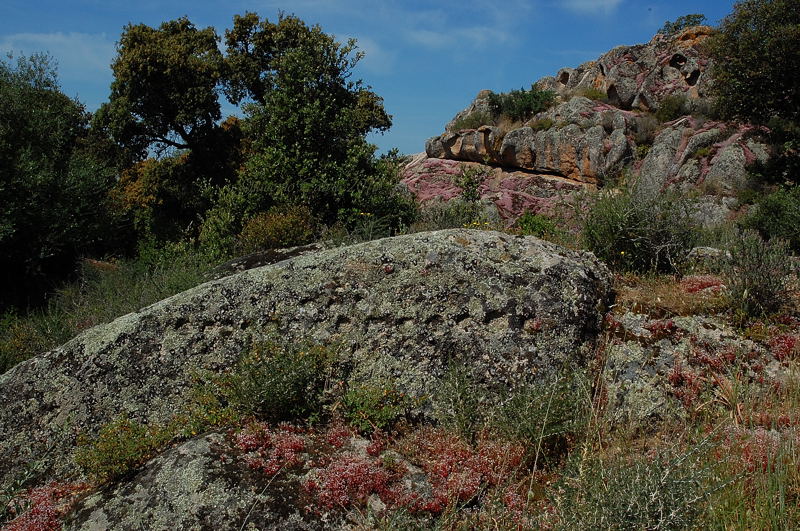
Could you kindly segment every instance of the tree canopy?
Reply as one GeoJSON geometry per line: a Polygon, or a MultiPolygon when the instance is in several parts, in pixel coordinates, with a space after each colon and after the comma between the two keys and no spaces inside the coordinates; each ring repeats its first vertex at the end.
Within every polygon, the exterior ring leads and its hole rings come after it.
{"type": "Polygon", "coordinates": [[[26,296],[34,298],[56,278],[61,278],[73,269],[74,259],[84,253],[101,249],[113,227],[108,211],[102,207],[114,178],[114,170],[103,158],[96,155],[98,139],[89,140],[89,117],[82,105],[61,92],[52,62],[46,55],[34,55],[0,62],[0,199],[0,270],[4,271],[0,285],[3,295],[0,307],[13,303],[21,303],[26,296]]]}
{"type": "Polygon", "coordinates": [[[775,116],[794,121],[800,120],[800,76],[796,75],[800,67],[800,11],[796,0],[743,0],[735,4],[733,12],[723,20],[712,42],[712,51],[715,58],[713,71],[715,82],[714,87],[720,111],[727,117],[745,119],[752,122],[765,124],[775,116]]]}
{"type": "Polygon", "coordinates": [[[98,122],[108,127],[114,138],[140,158],[146,156],[147,148],[153,145],[183,149],[196,149],[209,139],[220,118],[219,87],[224,72],[224,61],[218,46],[219,38],[213,28],[198,29],[185,17],[176,20],[165,22],[156,29],[143,24],[125,26],[118,46],[118,54],[112,65],[114,77],[109,100],[98,112],[98,122]]]}

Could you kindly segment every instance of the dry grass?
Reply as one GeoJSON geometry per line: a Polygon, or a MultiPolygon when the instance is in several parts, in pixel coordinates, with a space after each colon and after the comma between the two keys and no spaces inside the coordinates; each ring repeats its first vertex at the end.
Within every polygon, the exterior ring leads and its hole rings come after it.
{"type": "Polygon", "coordinates": [[[648,315],[658,318],[704,314],[719,314],[727,309],[723,279],[709,275],[688,276],[681,278],[673,276],[640,276],[632,274],[625,274],[616,276],[616,287],[617,293],[616,312],[630,311],[648,315]]]}

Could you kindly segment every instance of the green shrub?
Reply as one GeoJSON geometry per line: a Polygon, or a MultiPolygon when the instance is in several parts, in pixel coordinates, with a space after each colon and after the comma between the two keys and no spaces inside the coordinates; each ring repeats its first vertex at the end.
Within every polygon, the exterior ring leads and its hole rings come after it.
{"type": "Polygon", "coordinates": [[[534,115],[550,107],[555,101],[555,93],[552,91],[539,89],[534,83],[529,90],[521,89],[512,91],[508,93],[497,94],[495,93],[490,94],[488,101],[495,115],[504,115],[515,121],[520,121],[528,119],[534,115]]]}
{"type": "Polygon", "coordinates": [[[748,171],[760,183],[788,184],[797,185],[800,180],[800,135],[800,121],[793,121],[776,117],[772,117],[767,124],[769,131],[767,139],[771,145],[772,155],[764,162],[758,160],[748,167],[748,171]]]}
{"type": "Polygon", "coordinates": [[[784,240],[774,239],[766,242],[754,231],[744,230],[730,250],[730,258],[724,269],[728,282],[728,295],[732,309],[743,316],[758,316],[767,315],[780,309],[785,301],[788,277],[791,272],[791,264],[788,253],[788,245],[784,240]]]}
{"type": "Polygon", "coordinates": [[[466,441],[474,442],[476,436],[486,421],[485,411],[481,407],[483,394],[479,389],[469,368],[465,365],[454,364],[450,366],[438,389],[433,401],[434,415],[441,426],[456,433],[466,441]]]}
{"type": "Polygon", "coordinates": [[[602,101],[606,101],[608,97],[606,92],[598,88],[594,87],[585,87],[577,90],[574,94],[576,96],[580,96],[585,97],[591,100],[602,101]]]}
{"type": "Polygon", "coordinates": [[[536,120],[532,121],[527,125],[535,131],[542,131],[551,129],[556,123],[550,118],[543,118],[536,120]]]}
{"type": "Polygon", "coordinates": [[[779,238],[787,241],[794,252],[800,251],[800,187],[793,187],[780,189],[757,200],[755,207],[750,215],[741,222],[744,227],[757,230],[763,238],[768,239],[779,238]]]}
{"type": "Polygon", "coordinates": [[[552,236],[559,232],[556,222],[552,219],[542,215],[527,211],[516,221],[516,227],[519,228],[522,234],[534,236],[541,238],[552,236]]]}
{"type": "Polygon", "coordinates": [[[96,481],[105,482],[125,475],[151,458],[175,436],[172,430],[161,427],[150,427],[122,416],[102,427],[95,438],[79,437],[75,457],[75,461],[89,477],[96,481]]]}
{"type": "Polygon", "coordinates": [[[654,141],[660,127],[659,120],[652,113],[643,113],[635,117],[633,121],[633,127],[634,131],[633,138],[637,146],[646,145],[650,146],[654,141]]]}
{"type": "Polygon", "coordinates": [[[287,206],[276,207],[255,216],[246,223],[238,238],[238,248],[242,253],[247,254],[266,249],[284,248],[307,244],[315,239],[316,227],[312,214],[308,208],[301,205],[285,205],[287,206]]]}
{"type": "Polygon", "coordinates": [[[343,404],[345,408],[345,415],[350,424],[361,432],[371,432],[375,430],[387,430],[397,422],[401,417],[405,416],[414,404],[414,400],[396,389],[392,382],[384,381],[355,384],[349,388],[343,398],[343,404]]]}
{"type": "Polygon", "coordinates": [[[252,347],[242,358],[229,378],[219,384],[227,400],[232,406],[246,414],[252,414],[269,421],[307,419],[320,413],[322,405],[321,398],[326,378],[335,358],[335,352],[325,346],[266,342],[252,347]]]}
{"type": "Polygon", "coordinates": [[[474,111],[455,120],[452,126],[452,130],[457,132],[463,130],[467,130],[476,129],[484,125],[492,125],[494,122],[494,118],[491,113],[484,111],[474,111]]]}
{"type": "Polygon", "coordinates": [[[594,456],[580,457],[573,465],[562,481],[559,497],[553,500],[561,529],[698,529],[706,500],[717,484],[711,469],[703,460],[706,443],[700,445],[684,453],[662,452],[652,457],[636,456],[619,456],[606,461],[594,456]]]}
{"type": "Polygon", "coordinates": [[[664,25],[657,33],[658,33],[668,36],[672,36],[687,28],[704,24],[706,21],[706,16],[702,14],[688,14],[679,17],[674,21],[666,21],[664,25]]]}
{"type": "Polygon", "coordinates": [[[693,246],[696,236],[689,202],[674,192],[668,191],[651,194],[635,191],[631,185],[615,193],[604,192],[591,203],[586,211],[577,212],[582,226],[582,236],[586,247],[615,270],[641,272],[676,272],[693,246]]]}
{"type": "Polygon", "coordinates": [[[477,166],[472,167],[465,164],[461,164],[459,174],[453,178],[453,183],[461,189],[461,197],[464,201],[471,202],[476,202],[480,200],[480,196],[479,187],[488,175],[488,169],[477,166]]]}
{"type": "Polygon", "coordinates": [[[499,433],[507,437],[524,441],[528,446],[530,455],[538,464],[551,462],[564,455],[576,441],[583,437],[590,421],[592,400],[590,382],[584,374],[577,371],[554,378],[544,379],[539,382],[518,388],[493,412],[491,424],[499,433]]]}
{"type": "Polygon", "coordinates": [[[665,97],[660,103],[658,109],[655,114],[656,119],[662,123],[671,121],[683,116],[689,112],[688,105],[688,98],[684,95],[673,94],[665,97]]]}
{"type": "Polygon", "coordinates": [[[421,209],[416,220],[409,228],[409,232],[418,232],[440,230],[452,228],[462,228],[476,225],[490,224],[484,206],[478,202],[464,201],[457,198],[449,201],[430,204],[421,209]]]}

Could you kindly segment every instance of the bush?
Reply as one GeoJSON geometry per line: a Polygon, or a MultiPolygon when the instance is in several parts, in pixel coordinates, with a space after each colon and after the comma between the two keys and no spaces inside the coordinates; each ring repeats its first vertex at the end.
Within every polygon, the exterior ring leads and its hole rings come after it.
{"type": "Polygon", "coordinates": [[[382,382],[372,382],[353,385],[342,398],[346,416],[351,425],[360,431],[368,433],[377,430],[386,430],[407,413],[415,401],[396,389],[394,385],[388,381],[382,382]]]}
{"type": "Polygon", "coordinates": [[[687,28],[704,24],[707,20],[705,15],[701,14],[689,14],[678,17],[675,21],[666,21],[664,25],[657,33],[668,36],[672,36],[687,28]]]}
{"type": "Polygon", "coordinates": [[[783,188],[758,200],[752,213],[741,222],[744,227],[757,230],[763,238],[768,239],[779,238],[787,241],[794,252],[800,251],[800,186],[790,188],[783,188]]]}
{"type": "Polygon", "coordinates": [[[105,482],[125,475],[151,458],[173,438],[174,434],[171,430],[158,427],[150,427],[131,420],[123,416],[103,426],[95,439],[91,440],[84,436],[78,438],[78,447],[75,454],[75,461],[89,477],[96,481],[105,482]]]}
{"type": "Polygon", "coordinates": [[[693,529],[703,527],[698,525],[703,514],[704,504],[715,483],[712,469],[702,461],[706,443],[684,453],[662,452],[652,457],[617,457],[605,462],[595,457],[582,458],[572,472],[563,479],[562,495],[553,501],[563,529],[693,529]]]}
{"type": "Polygon", "coordinates": [[[583,437],[590,419],[592,402],[590,381],[582,373],[575,372],[546,380],[516,389],[498,408],[493,414],[491,424],[498,432],[507,437],[525,442],[528,446],[528,453],[538,464],[551,462],[564,455],[577,440],[583,437]]]}
{"type": "Polygon", "coordinates": [[[633,138],[638,147],[645,145],[652,145],[660,127],[660,122],[652,113],[643,113],[635,117],[633,124],[634,133],[633,138]]]}
{"type": "Polygon", "coordinates": [[[587,98],[591,100],[602,101],[606,101],[608,97],[607,93],[599,88],[593,87],[584,87],[574,92],[574,96],[579,96],[587,98]]]}
{"type": "Polygon", "coordinates": [[[316,232],[316,225],[309,208],[299,205],[290,205],[279,207],[274,207],[267,212],[259,214],[249,220],[244,227],[238,238],[238,248],[240,252],[247,254],[266,249],[284,248],[307,244],[314,239],[316,232]]]}
{"type": "Polygon", "coordinates": [[[528,211],[523,214],[516,222],[516,227],[520,230],[523,235],[529,235],[541,238],[552,236],[559,232],[558,226],[554,220],[545,216],[528,211]]]}
{"type": "Polygon", "coordinates": [[[499,94],[493,93],[488,97],[488,102],[495,115],[505,115],[515,121],[522,121],[530,118],[534,115],[550,107],[555,101],[555,92],[547,90],[540,90],[534,83],[529,90],[520,89],[505,93],[499,94]]]}
{"type": "Polygon", "coordinates": [[[449,369],[438,388],[433,404],[435,417],[441,426],[450,431],[454,432],[460,437],[469,442],[474,442],[478,433],[485,423],[485,411],[481,409],[482,395],[477,386],[472,373],[468,366],[453,364],[449,369]]]}
{"type": "Polygon", "coordinates": [[[772,148],[772,154],[766,162],[756,161],[748,169],[749,173],[755,177],[758,182],[796,185],[800,179],[800,131],[800,121],[794,121],[773,117],[767,124],[769,131],[767,138],[772,148]]]}
{"type": "Polygon", "coordinates": [[[474,225],[489,226],[489,222],[485,208],[481,203],[455,199],[450,201],[430,204],[421,209],[416,220],[409,228],[409,232],[420,232],[469,227],[474,225]]]}
{"type": "Polygon", "coordinates": [[[591,203],[585,212],[578,212],[582,227],[582,236],[586,246],[613,269],[619,271],[648,272],[676,272],[692,248],[696,237],[689,202],[674,192],[668,191],[651,194],[635,191],[631,185],[615,193],[604,192],[591,203]]]}
{"type": "Polygon", "coordinates": [[[660,103],[658,109],[655,114],[656,119],[662,123],[671,121],[685,115],[690,111],[687,96],[680,94],[674,94],[665,97],[660,103]]]}
{"type": "Polygon", "coordinates": [[[527,125],[535,131],[542,131],[551,129],[556,123],[550,118],[544,118],[532,121],[527,125]]]}
{"type": "Polygon", "coordinates": [[[730,250],[730,258],[725,267],[725,274],[728,279],[728,295],[732,309],[743,316],[762,316],[778,311],[785,302],[788,276],[791,272],[791,265],[788,254],[788,245],[784,240],[776,239],[766,242],[755,232],[746,230],[741,233],[739,238],[730,250]]]}
{"type": "Polygon", "coordinates": [[[491,113],[483,111],[475,111],[455,120],[452,126],[452,130],[457,132],[463,130],[467,130],[476,129],[484,125],[490,125],[494,123],[494,118],[491,113]]]}
{"type": "Polygon", "coordinates": [[[471,167],[465,164],[462,164],[458,175],[453,178],[453,183],[461,189],[461,198],[467,202],[476,202],[480,200],[480,193],[479,188],[488,175],[488,170],[479,166],[471,167]]]}
{"type": "Polygon", "coordinates": [[[319,345],[285,344],[274,342],[266,342],[255,346],[242,357],[235,370],[226,381],[220,383],[227,400],[232,406],[246,414],[251,414],[268,421],[307,419],[319,414],[322,406],[321,398],[328,370],[334,362],[335,354],[332,350],[319,345]]]}

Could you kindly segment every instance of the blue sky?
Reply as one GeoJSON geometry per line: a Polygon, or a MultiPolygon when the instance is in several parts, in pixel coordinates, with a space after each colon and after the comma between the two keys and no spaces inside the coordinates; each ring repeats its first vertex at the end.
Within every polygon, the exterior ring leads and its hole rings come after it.
{"type": "Polygon", "coordinates": [[[395,124],[389,132],[371,139],[383,150],[397,146],[403,154],[423,151],[425,138],[440,134],[445,124],[459,110],[466,106],[479,90],[486,88],[500,92],[528,86],[542,76],[555,74],[558,69],[591,60],[617,45],[647,42],[665,21],[689,13],[704,13],[713,24],[732,11],[733,0],[688,1],[684,0],[503,0],[499,2],[480,0],[397,1],[365,0],[232,0],[228,1],[88,0],[2,0],[0,7],[0,52],[25,53],[48,52],[57,59],[62,89],[94,111],[107,97],[111,80],[110,66],[122,27],[131,22],[153,25],[185,15],[199,27],[213,26],[221,36],[235,14],[253,11],[272,20],[282,11],[296,15],[343,40],[354,36],[366,56],[359,65],[356,74],[382,96],[395,124]]]}

